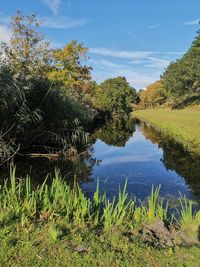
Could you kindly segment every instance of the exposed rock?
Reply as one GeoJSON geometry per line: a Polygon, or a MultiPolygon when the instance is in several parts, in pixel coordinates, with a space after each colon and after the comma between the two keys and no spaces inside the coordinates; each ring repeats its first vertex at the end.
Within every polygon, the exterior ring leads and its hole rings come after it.
{"type": "Polygon", "coordinates": [[[161,248],[172,247],[174,246],[174,239],[170,231],[165,227],[164,223],[160,220],[156,220],[154,223],[150,224],[144,225],[140,233],[142,237],[143,242],[148,243],[153,246],[157,248],[161,248]]]}
{"type": "Polygon", "coordinates": [[[76,247],[75,250],[80,253],[83,252],[88,252],[88,248],[86,246],[80,245],[76,247]]]}

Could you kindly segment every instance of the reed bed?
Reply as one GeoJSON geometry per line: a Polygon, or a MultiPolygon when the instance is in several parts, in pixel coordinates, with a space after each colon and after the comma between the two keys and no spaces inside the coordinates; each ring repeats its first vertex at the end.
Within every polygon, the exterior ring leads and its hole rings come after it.
{"type": "MultiPolygon", "coordinates": [[[[72,187],[62,180],[58,170],[55,170],[55,174],[50,183],[47,184],[48,176],[42,184],[35,187],[32,184],[30,177],[19,179],[16,178],[16,167],[10,166],[10,178],[4,182],[0,189],[0,225],[7,225],[14,222],[20,223],[22,226],[32,222],[42,222],[60,219],[64,219],[67,223],[71,223],[77,225],[85,225],[89,224],[95,227],[100,226],[106,230],[123,225],[133,228],[143,223],[151,223],[159,219],[167,225],[171,222],[171,218],[175,216],[169,213],[168,204],[163,204],[159,197],[160,187],[154,188],[152,185],[152,190],[149,198],[146,204],[142,204],[138,205],[134,199],[128,197],[126,190],[127,186],[127,180],[124,185],[123,190],[119,189],[118,195],[112,199],[108,199],[105,193],[101,193],[99,187],[99,182],[97,183],[96,190],[92,199],[87,198],[77,184],[72,187]]],[[[179,224],[182,225],[190,223],[194,223],[200,225],[200,211],[193,212],[193,203],[180,195],[180,213],[179,224]]]]}

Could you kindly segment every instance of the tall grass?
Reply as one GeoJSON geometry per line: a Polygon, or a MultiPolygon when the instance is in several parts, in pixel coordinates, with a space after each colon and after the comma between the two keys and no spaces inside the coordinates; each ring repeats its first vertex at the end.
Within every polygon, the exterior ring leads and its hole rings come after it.
{"type": "Polygon", "coordinates": [[[187,109],[181,110],[154,109],[147,109],[145,110],[138,110],[134,112],[134,116],[144,121],[150,122],[152,124],[159,130],[175,139],[177,141],[183,144],[185,148],[196,153],[200,154],[200,134],[199,136],[200,128],[200,112],[197,110],[191,110],[187,109]]]}
{"type": "Polygon", "coordinates": [[[167,221],[168,203],[167,203],[164,208],[162,201],[163,200],[159,201],[159,194],[161,186],[159,185],[154,191],[154,188],[152,184],[152,188],[150,197],[148,201],[148,213],[147,213],[149,221],[154,221],[158,218],[164,221],[167,221]]]}
{"type": "Polygon", "coordinates": [[[200,224],[200,211],[197,211],[197,212],[193,210],[193,206],[194,206],[192,201],[187,199],[186,198],[186,197],[181,195],[180,202],[181,209],[180,212],[180,224],[183,226],[192,225],[190,224],[195,224],[199,226],[200,224]]]}
{"type": "MultiPolygon", "coordinates": [[[[105,193],[100,193],[99,181],[92,199],[86,197],[78,185],[72,187],[62,180],[58,170],[55,170],[55,174],[51,183],[47,183],[48,177],[44,180],[43,184],[33,187],[31,180],[28,176],[24,179],[16,179],[16,167],[10,166],[10,178],[4,182],[0,189],[0,225],[5,225],[16,222],[24,226],[32,222],[47,221],[51,220],[64,219],[68,223],[79,225],[85,225],[90,224],[95,227],[99,226],[103,227],[106,231],[114,227],[118,227],[122,225],[127,225],[132,228],[142,223],[151,223],[158,219],[168,224],[168,219],[167,215],[168,209],[168,205],[164,206],[162,202],[159,198],[160,187],[152,188],[151,194],[147,204],[136,205],[136,201],[128,197],[127,190],[127,180],[124,185],[123,190],[119,189],[117,197],[112,199],[108,199],[105,193]]],[[[181,204],[181,209],[180,224],[194,222],[200,223],[200,212],[192,213],[192,207],[190,202],[185,199],[181,204]]]]}

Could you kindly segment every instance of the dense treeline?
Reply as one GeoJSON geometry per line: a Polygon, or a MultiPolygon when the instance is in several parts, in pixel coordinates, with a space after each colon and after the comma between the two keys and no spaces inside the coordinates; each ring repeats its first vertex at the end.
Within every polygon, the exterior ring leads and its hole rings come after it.
{"type": "Polygon", "coordinates": [[[131,110],[130,106],[136,95],[135,89],[131,88],[124,77],[119,77],[106,81],[99,85],[92,81],[91,76],[91,72],[92,68],[86,65],[88,49],[76,41],[72,41],[63,48],[59,49],[50,49],[50,44],[44,40],[44,36],[39,31],[40,24],[35,15],[25,16],[19,12],[11,18],[12,36],[9,43],[2,43],[0,49],[0,158],[0,162],[6,161],[17,154],[32,153],[57,153],[69,156],[85,149],[88,141],[88,132],[95,118],[103,117],[115,117],[128,115],[131,110]]]}
{"type": "Polygon", "coordinates": [[[184,54],[182,58],[176,61],[171,63],[167,68],[161,77],[160,81],[158,81],[151,85],[146,88],[148,89],[140,91],[140,103],[142,107],[146,108],[150,107],[154,107],[165,104],[174,108],[184,107],[190,104],[195,103],[200,104],[200,31],[198,31],[196,36],[189,50],[184,54]]]}

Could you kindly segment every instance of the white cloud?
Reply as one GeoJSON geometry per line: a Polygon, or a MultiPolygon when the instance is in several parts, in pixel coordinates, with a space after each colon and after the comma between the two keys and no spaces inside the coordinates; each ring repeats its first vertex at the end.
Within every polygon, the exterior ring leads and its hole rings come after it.
{"type": "Polygon", "coordinates": [[[186,51],[184,52],[176,52],[170,51],[172,52],[164,52],[164,54],[169,55],[184,55],[182,54],[186,53],[186,51]]]}
{"type": "Polygon", "coordinates": [[[61,2],[61,0],[43,0],[43,3],[52,11],[54,15],[57,15],[58,13],[61,2]]]}
{"type": "Polygon", "coordinates": [[[137,88],[138,89],[143,88],[152,83],[159,78],[159,74],[158,72],[154,72],[148,75],[148,74],[139,73],[132,68],[123,64],[117,64],[107,60],[101,59],[97,60],[91,59],[90,58],[89,63],[92,63],[95,67],[93,71],[93,77],[97,82],[101,82],[105,80],[106,79],[118,76],[125,76],[128,81],[132,86],[137,88]]]}
{"type": "Polygon", "coordinates": [[[143,65],[143,67],[149,68],[153,68],[162,70],[168,66],[170,62],[169,60],[157,58],[156,59],[155,54],[158,55],[162,54],[160,52],[144,51],[119,51],[103,48],[91,48],[90,51],[91,53],[96,54],[103,56],[105,56],[123,59],[128,59],[132,60],[127,62],[127,63],[135,65],[143,65]]]}
{"type": "Polygon", "coordinates": [[[141,65],[142,63],[142,66],[148,68],[161,69],[165,68],[169,65],[170,61],[169,60],[161,59],[153,57],[147,56],[147,57],[142,60],[143,59],[139,60],[134,60],[127,62],[130,64],[136,65],[140,64],[141,65]]]}
{"type": "Polygon", "coordinates": [[[162,69],[167,67],[170,63],[170,61],[169,60],[154,58],[156,57],[147,57],[147,58],[150,62],[149,61],[146,65],[145,63],[145,67],[151,68],[155,68],[162,69]]]}
{"type": "Polygon", "coordinates": [[[9,41],[11,37],[11,31],[8,26],[4,25],[0,25],[0,42],[9,42],[9,41]]]}
{"type": "Polygon", "coordinates": [[[41,18],[43,21],[42,25],[40,25],[47,28],[62,29],[68,29],[78,27],[80,27],[86,24],[87,22],[85,20],[73,19],[69,17],[63,16],[52,17],[46,16],[41,18]]]}
{"type": "Polygon", "coordinates": [[[91,63],[94,67],[93,74],[93,78],[97,80],[97,82],[101,82],[106,79],[118,76],[125,76],[130,84],[137,89],[144,88],[155,81],[160,79],[160,75],[169,64],[170,64],[171,60],[174,60],[174,56],[182,55],[184,52],[165,52],[143,51],[138,51],[116,50],[104,48],[91,48],[89,51],[92,56],[97,56],[97,58],[90,59],[89,63],[91,63]]]}
{"type": "Polygon", "coordinates": [[[195,19],[197,20],[189,21],[185,22],[183,25],[187,26],[194,25],[198,25],[200,21],[200,19],[195,19]]]}
{"type": "Polygon", "coordinates": [[[91,53],[100,55],[113,57],[117,58],[132,59],[137,59],[146,58],[147,56],[151,56],[152,54],[156,54],[160,52],[144,51],[132,51],[120,50],[120,51],[104,48],[90,48],[90,51],[91,53]]]}
{"type": "Polygon", "coordinates": [[[94,64],[98,64],[100,66],[104,66],[108,67],[117,68],[119,67],[119,64],[114,63],[110,61],[102,59],[97,60],[93,59],[89,59],[89,62],[94,64]]]}

